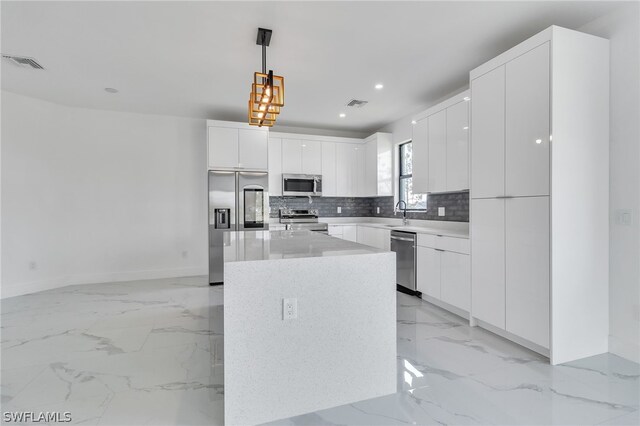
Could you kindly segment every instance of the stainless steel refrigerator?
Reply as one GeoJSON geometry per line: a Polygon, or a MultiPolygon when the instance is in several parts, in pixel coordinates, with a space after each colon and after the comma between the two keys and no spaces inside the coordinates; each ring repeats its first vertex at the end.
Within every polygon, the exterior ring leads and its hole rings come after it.
{"type": "Polygon", "coordinates": [[[269,214],[268,187],[268,174],[263,172],[209,171],[208,177],[209,219],[209,281],[211,285],[223,283],[224,269],[224,247],[229,244],[229,231],[262,230],[267,230],[269,214]]]}

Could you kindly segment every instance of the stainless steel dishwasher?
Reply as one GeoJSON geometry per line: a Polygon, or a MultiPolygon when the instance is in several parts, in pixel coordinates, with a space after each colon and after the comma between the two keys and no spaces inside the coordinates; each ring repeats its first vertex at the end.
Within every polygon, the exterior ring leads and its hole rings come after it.
{"type": "Polygon", "coordinates": [[[396,279],[398,290],[409,294],[421,296],[417,290],[416,285],[416,234],[409,232],[391,230],[390,241],[391,251],[396,252],[396,279]]]}

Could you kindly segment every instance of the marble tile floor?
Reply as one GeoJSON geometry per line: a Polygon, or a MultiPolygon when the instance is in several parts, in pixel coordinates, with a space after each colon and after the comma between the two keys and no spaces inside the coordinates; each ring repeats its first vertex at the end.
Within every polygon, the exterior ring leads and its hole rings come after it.
{"type": "MultiPolygon", "coordinates": [[[[68,287],[1,300],[1,384],[2,422],[7,412],[71,412],[73,424],[106,425],[223,424],[223,288],[209,287],[204,276],[68,287]]],[[[543,357],[481,329],[468,327],[460,318],[413,297],[398,293],[398,391],[394,394],[277,421],[272,425],[318,425],[479,424],[640,425],[639,403],[640,365],[607,354],[552,368],[543,357]]]]}

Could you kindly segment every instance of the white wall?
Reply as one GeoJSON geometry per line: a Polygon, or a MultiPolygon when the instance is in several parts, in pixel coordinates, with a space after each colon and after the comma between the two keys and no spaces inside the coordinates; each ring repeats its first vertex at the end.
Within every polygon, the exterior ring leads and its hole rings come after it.
{"type": "Polygon", "coordinates": [[[640,31],[640,5],[634,2],[584,26],[581,31],[610,39],[611,70],[610,101],[610,242],[610,351],[624,357],[640,362],[640,179],[640,31]],[[626,210],[632,214],[632,222],[630,226],[617,223],[618,214],[626,210]]]}
{"type": "Polygon", "coordinates": [[[2,91],[2,178],[2,232],[2,298],[71,284],[205,274],[207,270],[206,161],[205,120],[71,108],[2,91]],[[29,267],[35,261],[35,270],[29,267]]]}

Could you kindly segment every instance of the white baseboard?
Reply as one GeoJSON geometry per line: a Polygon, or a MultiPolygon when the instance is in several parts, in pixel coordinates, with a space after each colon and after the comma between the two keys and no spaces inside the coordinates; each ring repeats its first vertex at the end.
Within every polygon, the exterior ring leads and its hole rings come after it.
{"type": "Polygon", "coordinates": [[[119,282],[150,279],[173,278],[201,275],[208,275],[208,270],[201,267],[188,267],[184,268],[179,268],[156,270],[129,271],[94,274],[80,274],[68,276],[64,276],[50,279],[1,285],[0,292],[1,299],[48,290],[72,285],[87,284],[93,284],[109,282],[119,282]]]}
{"type": "Polygon", "coordinates": [[[640,343],[636,342],[632,342],[621,339],[615,336],[609,335],[609,352],[624,358],[635,362],[640,364],[640,343]]]}

